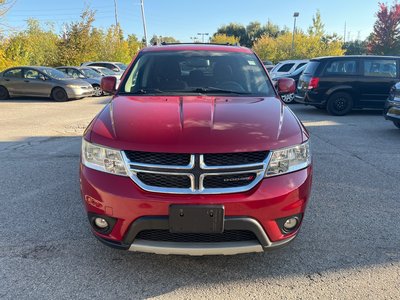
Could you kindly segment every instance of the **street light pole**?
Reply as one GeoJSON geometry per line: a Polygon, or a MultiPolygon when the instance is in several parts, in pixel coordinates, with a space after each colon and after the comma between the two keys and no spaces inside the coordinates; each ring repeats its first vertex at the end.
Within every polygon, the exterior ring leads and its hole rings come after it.
{"type": "Polygon", "coordinates": [[[202,43],[204,43],[205,39],[204,41],[204,37],[209,35],[209,33],[197,33],[197,35],[201,35],[202,37],[202,43]]]}
{"type": "Polygon", "coordinates": [[[143,0],[141,0],[141,6],[142,20],[143,24],[144,34],[145,45],[147,46],[147,40],[148,42],[147,35],[146,23],[145,19],[144,6],[143,0]]]}
{"type": "Polygon", "coordinates": [[[293,56],[294,50],[294,40],[296,28],[296,20],[299,15],[299,12],[295,12],[293,15],[294,19],[294,24],[292,36],[292,46],[291,51],[293,56]]]}

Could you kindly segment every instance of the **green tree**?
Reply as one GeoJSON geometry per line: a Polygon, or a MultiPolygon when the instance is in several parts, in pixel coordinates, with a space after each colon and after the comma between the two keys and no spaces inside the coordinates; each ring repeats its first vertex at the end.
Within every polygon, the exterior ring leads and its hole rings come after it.
{"type": "Polygon", "coordinates": [[[303,59],[330,55],[334,56],[343,55],[344,51],[342,48],[342,41],[337,41],[325,42],[320,38],[316,36],[312,36],[302,33],[295,34],[295,45],[294,52],[291,51],[292,37],[292,33],[286,33],[277,38],[273,38],[265,35],[256,42],[253,48],[255,52],[259,55],[262,60],[270,60],[276,63],[279,61],[289,59],[303,59]]]}
{"type": "Polygon", "coordinates": [[[96,57],[96,49],[93,49],[90,42],[90,39],[92,31],[93,23],[95,19],[95,12],[89,9],[85,9],[81,15],[81,20],[77,22],[73,22],[65,26],[65,30],[58,44],[58,51],[59,55],[58,64],[61,65],[80,65],[82,62],[89,61],[94,57],[96,57]]]}
{"type": "Polygon", "coordinates": [[[355,40],[357,41],[352,41],[346,42],[343,46],[344,52],[345,50],[345,55],[364,55],[368,53],[368,45],[367,41],[355,40]]]}
{"type": "Polygon", "coordinates": [[[213,43],[220,44],[231,44],[233,45],[238,43],[239,42],[238,38],[237,38],[233,36],[228,36],[224,34],[216,34],[211,38],[211,42],[213,43]]]}
{"type": "Polygon", "coordinates": [[[249,47],[251,47],[251,42],[249,41],[246,29],[243,25],[236,23],[229,23],[231,24],[221,26],[214,35],[223,34],[227,36],[232,36],[238,39],[241,45],[249,47]]]}
{"type": "Polygon", "coordinates": [[[51,24],[47,24],[48,29],[44,30],[40,25],[39,21],[30,18],[27,22],[27,29],[10,37],[4,41],[2,47],[5,55],[12,64],[37,65],[53,65],[57,60],[57,49],[56,44],[58,40],[58,37],[55,33],[51,24]]]}
{"type": "Polygon", "coordinates": [[[162,43],[179,43],[179,40],[175,39],[174,37],[168,36],[161,36],[153,35],[151,39],[150,40],[150,45],[156,45],[162,43]]]}
{"type": "Polygon", "coordinates": [[[308,34],[311,36],[315,36],[320,37],[324,36],[325,32],[325,26],[322,21],[321,15],[319,10],[317,10],[315,17],[314,15],[312,20],[313,24],[308,29],[308,34]]]}

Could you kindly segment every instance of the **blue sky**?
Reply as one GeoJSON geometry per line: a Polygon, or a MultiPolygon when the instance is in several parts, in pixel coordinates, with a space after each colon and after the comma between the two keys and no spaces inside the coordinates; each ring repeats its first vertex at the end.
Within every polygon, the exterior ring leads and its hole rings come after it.
{"type": "MultiPolygon", "coordinates": [[[[342,36],[344,31],[344,24],[347,23],[347,34],[353,39],[359,37],[364,38],[371,32],[375,18],[375,14],[378,9],[378,0],[289,0],[283,1],[273,0],[144,0],[147,25],[149,38],[154,34],[165,36],[173,36],[181,41],[191,41],[190,37],[196,36],[198,32],[214,33],[219,26],[231,22],[237,22],[245,25],[252,21],[258,21],[264,24],[269,20],[274,23],[283,26],[293,27],[293,12],[298,11],[300,14],[297,23],[300,28],[307,29],[317,9],[320,10],[326,31],[330,33],[336,32],[342,36]]],[[[79,19],[79,15],[86,4],[97,11],[95,25],[104,28],[114,23],[114,0],[70,0],[66,1],[52,0],[16,0],[15,4],[1,23],[6,24],[14,30],[24,29],[26,18],[35,18],[45,22],[52,22],[57,30],[60,31],[64,23],[79,19]]],[[[125,34],[133,33],[142,38],[143,32],[140,9],[140,0],[117,0],[119,19],[125,34]]]]}

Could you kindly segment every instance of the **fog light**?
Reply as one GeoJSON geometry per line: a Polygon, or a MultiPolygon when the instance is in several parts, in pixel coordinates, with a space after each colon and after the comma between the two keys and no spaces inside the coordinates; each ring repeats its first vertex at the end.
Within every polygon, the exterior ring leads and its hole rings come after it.
{"type": "Polygon", "coordinates": [[[104,229],[108,227],[109,225],[107,221],[105,219],[97,217],[98,218],[95,218],[94,222],[97,227],[101,229],[104,229]]]}
{"type": "Polygon", "coordinates": [[[292,217],[290,218],[285,221],[283,226],[285,230],[290,231],[297,227],[297,226],[299,222],[298,218],[296,217],[292,217]]]}

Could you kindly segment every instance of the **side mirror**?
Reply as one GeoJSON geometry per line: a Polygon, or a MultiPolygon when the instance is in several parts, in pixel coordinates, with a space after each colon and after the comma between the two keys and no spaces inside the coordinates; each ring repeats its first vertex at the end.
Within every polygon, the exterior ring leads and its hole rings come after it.
{"type": "Polygon", "coordinates": [[[112,71],[117,72],[119,72],[119,69],[115,67],[116,68],[112,68],[112,71]]]}
{"type": "Polygon", "coordinates": [[[42,75],[44,74],[39,74],[39,79],[44,81],[47,80],[46,76],[42,75]]]}
{"type": "Polygon", "coordinates": [[[291,78],[279,78],[277,82],[277,90],[279,95],[286,94],[290,94],[295,93],[296,89],[295,81],[291,78]]]}
{"type": "Polygon", "coordinates": [[[113,76],[106,76],[101,79],[101,88],[104,92],[112,94],[115,94],[116,92],[116,83],[117,81],[115,77],[113,76]]]}

